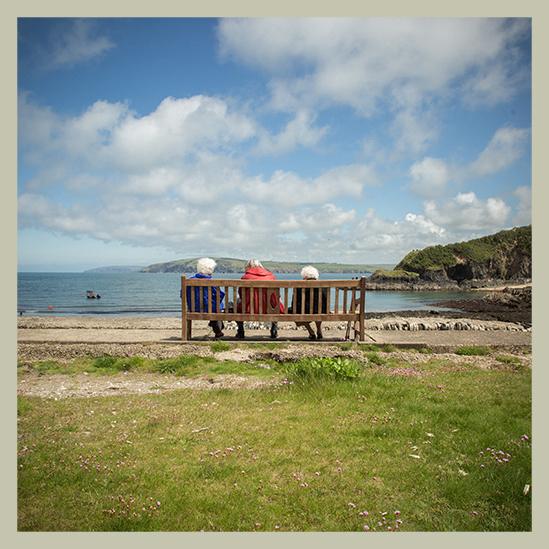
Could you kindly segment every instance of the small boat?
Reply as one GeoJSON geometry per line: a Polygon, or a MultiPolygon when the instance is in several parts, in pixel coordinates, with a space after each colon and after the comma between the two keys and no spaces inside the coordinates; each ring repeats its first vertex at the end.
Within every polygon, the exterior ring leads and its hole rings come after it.
{"type": "Polygon", "coordinates": [[[101,297],[101,296],[92,290],[88,290],[86,293],[86,297],[89,299],[100,299],[101,297]]]}

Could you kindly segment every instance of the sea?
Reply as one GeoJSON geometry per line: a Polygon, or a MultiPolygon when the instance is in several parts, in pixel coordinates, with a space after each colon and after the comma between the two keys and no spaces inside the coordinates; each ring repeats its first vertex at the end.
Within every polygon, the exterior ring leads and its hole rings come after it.
{"type": "MultiPolygon", "coordinates": [[[[100,315],[109,316],[179,316],[181,311],[180,293],[181,275],[177,273],[141,273],[137,272],[125,273],[54,273],[22,272],[18,275],[18,315],[29,316],[100,315]],[[100,295],[101,299],[88,299],[85,294],[89,289],[100,295]]],[[[480,292],[420,291],[367,291],[366,312],[384,312],[406,310],[446,310],[432,304],[443,300],[478,298],[480,292]]],[[[321,279],[334,279],[345,280],[357,277],[357,273],[322,273],[321,279]]],[[[285,280],[300,279],[298,273],[276,275],[278,279],[285,280]]],[[[216,278],[239,279],[241,274],[219,274],[216,278]]],[[[363,273],[367,276],[372,273],[363,273]]]]}

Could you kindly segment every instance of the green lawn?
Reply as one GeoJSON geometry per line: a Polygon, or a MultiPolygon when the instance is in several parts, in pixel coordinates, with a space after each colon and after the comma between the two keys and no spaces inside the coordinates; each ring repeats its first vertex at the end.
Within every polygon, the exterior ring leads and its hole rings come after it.
{"type": "MultiPolygon", "coordinates": [[[[262,371],[259,375],[291,380],[266,389],[179,390],[163,394],[61,399],[19,398],[18,526],[20,530],[295,531],[387,531],[518,531],[531,530],[531,493],[524,494],[525,484],[531,485],[531,372],[506,357],[497,362],[501,366],[487,371],[425,356],[425,365],[414,365],[414,375],[387,375],[393,373],[411,373],[407,364],[392,360],[373,360],[368,367],[359,363],[360,376],[353,381],[298,377],[304,369],[280,364],[267,369],[201,359],[171,365],[179,375],[194,375],[202,368],[213,374],[236,369],[240,375],[262,371]]],[[[94,368],[107,373],[125,368],[105,360],[66,367],[68,371],[94,368]]],[[[160,371],[167,361],[137,362],[129,367],[160,371]]],[[[47,363],[42,372],[57,371],[56,364],[47,363]]]]}

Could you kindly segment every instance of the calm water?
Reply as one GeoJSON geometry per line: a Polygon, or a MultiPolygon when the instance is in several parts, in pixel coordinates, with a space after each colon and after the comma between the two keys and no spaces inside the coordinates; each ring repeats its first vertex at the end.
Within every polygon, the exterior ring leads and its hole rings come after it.
{"type": "MultiPolygon", "coordinates": [[[[176,273],[18,273],[18,310],[27,315],[73,315],[77,314],[119,315],[178,316],[181,310],[179,295],[180,283],[180,274],[176,273]],[[102,296],[99,300],[86,298],[86,290],[92,290],[102,296]]],[[[377,312],[409,310],[442,309],[437,307],[432,307],[432,303],[448,299],[463,299],[469,297],[479,297],[479,293],[459,292],[378,292],[367,292],[367,312],[377,312]]],[[[322,273],[322,279],[352,279],[357,274],[338,274],[322,273]]],[[[278,279],[299,279],[299,274],[277,274],[278,279]]],[[[237,279],[242,275],[236,274],[220,274],[218,278],[237,279]]]]}

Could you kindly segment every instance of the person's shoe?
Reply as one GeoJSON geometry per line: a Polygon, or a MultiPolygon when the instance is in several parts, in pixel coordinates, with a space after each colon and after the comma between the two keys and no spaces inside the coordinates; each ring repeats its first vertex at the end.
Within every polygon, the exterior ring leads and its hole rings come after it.
{"type": "Polygon", "coordinates": [[[323,339],[323,334],[320,332],[318,332],[316,338],[319,340],[323,339]]]}
{"type": "Polygon", "coordinates": [[[235,334],[235,339],[243,339],[245,338],[245,334],[244,331],[237,331],[236,336],[235,334]]]}
{"type": "Polygon", "coordinates": [[[271,339],[277,339],[278,335],[278,330],[276,326],[275,327],[271,327],[270,334],[271,339]]]}
{"type": "Polygon", "coordinates": [[[215,332],[215,337],[216,339],[220,338],[224,336],[224,333],[222,331],[219,331],[215,332]]]}
{"type": "Polygon", "coordinates": [[[316,340],[316,335],[314,333],[312,333],[308,335],[309,339],[310,340],[316,340]]]}

